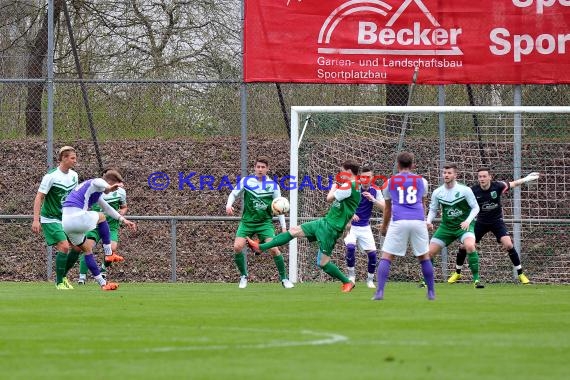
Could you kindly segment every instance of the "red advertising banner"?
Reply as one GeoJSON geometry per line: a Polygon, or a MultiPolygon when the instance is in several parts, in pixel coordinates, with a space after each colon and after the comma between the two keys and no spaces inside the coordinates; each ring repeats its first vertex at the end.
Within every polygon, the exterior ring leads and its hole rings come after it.
{"type": "Polygon", "coordinates": [[[245,39],[244,78],[248,82],[357,83],[410,83],[416,66],[418,70],[417,83],[434,84],[465,83],[539,84],[554,83],[570,83],[570,0],[328,0],[246,0],[245,17],[245,39]]]}

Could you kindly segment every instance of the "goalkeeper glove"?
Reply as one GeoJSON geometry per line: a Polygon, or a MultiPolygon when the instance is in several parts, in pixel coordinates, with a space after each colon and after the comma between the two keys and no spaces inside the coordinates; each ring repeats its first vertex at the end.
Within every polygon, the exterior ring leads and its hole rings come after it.
{"type": "Polygon", "coordinates": [[[523,178],[523,181],[524,183],[537,180],[540,176],[540,173],[536,172],[533,172],[527,175],[527,176],[523,178]]]}

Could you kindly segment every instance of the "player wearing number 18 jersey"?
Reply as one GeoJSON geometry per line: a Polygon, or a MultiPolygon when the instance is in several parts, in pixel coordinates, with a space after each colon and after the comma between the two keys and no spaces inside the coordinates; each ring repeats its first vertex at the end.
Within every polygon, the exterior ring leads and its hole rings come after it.
{"type": "Polygon", "coordinates": [[[385,205],[382,228],[382,232],[385,236],[382,255],[377,271],[378,288],[372,300],[382,300],[384,296],[384,288],[388,278],[391,262],[394,256],[405,256],[409,241],[411,244],[414,254],[420,261],[422,272],[428,288],[427,296],[429,300],[435,299],[434,278],[433,266],[428,253],[428,244],[429,238],[425,218],[423,198],[427,196],[428,184],[424,178],[411,172],[414,166],[414,155],[409,152],[401,152],[397,158],[399,173],[389,179],[387,186],[384,190],[385,205]]]}

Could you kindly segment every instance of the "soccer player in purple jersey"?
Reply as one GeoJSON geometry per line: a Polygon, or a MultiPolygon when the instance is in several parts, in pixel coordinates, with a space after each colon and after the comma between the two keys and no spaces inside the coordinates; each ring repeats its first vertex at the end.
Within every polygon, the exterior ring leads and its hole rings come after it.
{"type": "Polygon", "coordinates": [[[375,289],[374,278],[376,270],[377,258],[376,246],[370,223],[374,205],[382,210],[384,209],[384,198],[380,189],[377,189],[372,182],[373,174],[372,168],[364,166],[361,173],[358,177],[360,182],[361,200],[351,222],[349,231],[344,240],[346,247],[346,258],[348,277],[354,283],[356,279],[355,262],[356,264],[356,251],[357,247],[368,255],[367,279],[367,284],[368,288],[375,289]]]}
{"type": "Polygon", "coordinates": [[[63,204],[62,213],[62,223],[63,229],[72,244],[81,248],[84,253],[87,266],[92,274],[103,290],[114,290],[118,289],[118,284],[107,282],[101,274],[92,253],[94,241],[86,239],[86,233],[97,227],[101,238],[106,256],[112,256],[111,242],[109,225],[103,213],[89,210],[96,202],[106,214],[124,224],[132,230],[136,232],[136,224],[123,217],[103,199],[102,194],[114,191],[122,186],[122,177],[116,170],[109,170],[100,178],[92,179],[82,182],[68,195],[63,204]]]}
{"type": "Polygon", "coordinates": [[[372,300],[384,300],[384,288],[388,278],[391,264],[394,256],[404,256],[410,241],[414,254],[420,261],[421,269],[427,285],[427,299],[435,300],[434,275],[433,267],[429,254],[429,237],[426,222],[423,202],[428,193],[428,183],[424,178],[411,172],[414,166],[414,155],[409,152],[400,152],[397,157],[398,174],[390,178],[384,191],[385,207],[381,229],[385,237],[382,249],[382,257],[377,269],[378,287],[372,300]]]}

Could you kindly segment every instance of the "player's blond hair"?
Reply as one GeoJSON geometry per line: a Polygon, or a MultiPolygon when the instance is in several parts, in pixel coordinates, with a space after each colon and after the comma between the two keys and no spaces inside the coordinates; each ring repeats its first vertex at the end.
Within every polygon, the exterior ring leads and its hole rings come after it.
{"type": "Polygon", "coordinates": [[[123,178],[121,174],[116,170],[112,169],[108,169],[110,170],[106,170],[102,178],[107,182],[113,184],[117,183],[121,183],[123,182],[123,178]]]}
{"type": "Polygon", "coordinates": [[[58,160],[60,161],[65,157],[69,156],[72,153],[76,153],[75,149],[71,146],[64,146],[60,148],[58,152],[58,160]]]}

